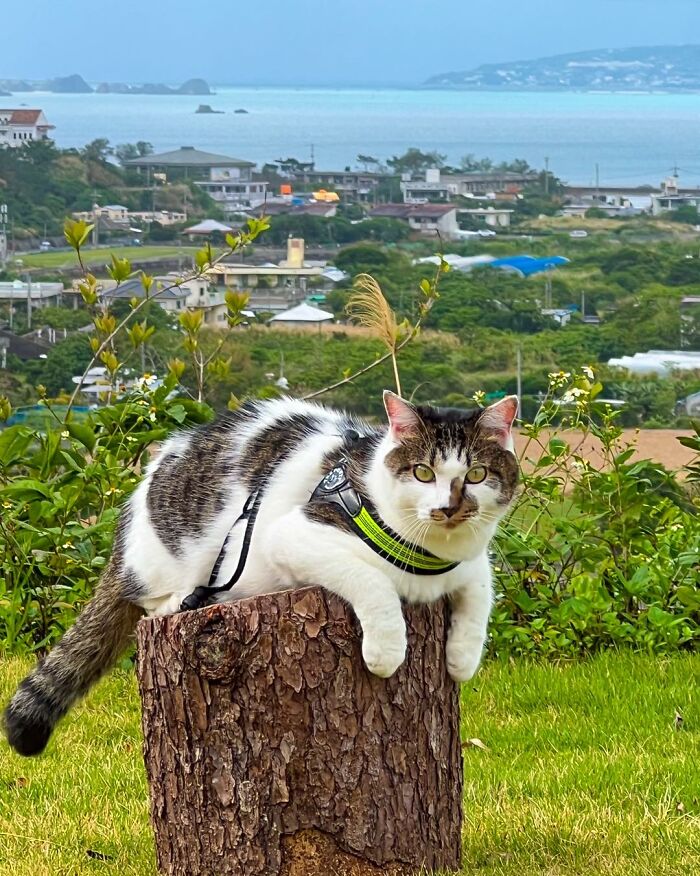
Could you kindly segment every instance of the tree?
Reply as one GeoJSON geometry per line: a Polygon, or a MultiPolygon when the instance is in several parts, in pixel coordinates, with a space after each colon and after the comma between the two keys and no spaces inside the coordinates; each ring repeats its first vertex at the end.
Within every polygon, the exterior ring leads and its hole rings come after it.
{"type": "Polygon", "coordinates": [[[690,258],[686,257],[677,261],[671,266],[666,279],[667,284],[672,286],[695,285],[700,284],[700,258],[690,258]]]}
{"type": "Polygon", "coordinates": [[[459,724],[459,688],[446,676],[445,641],[449,622],[445,605],[405,607],[409,642],[407,660],[389,680],[372,677],[363,665],[358,624],[345,603],[322,589],[306,589],[241,600],[232,604],[142,622],[139,627],[138,671],[144,714],[144,747],[159,868],[175,876],[194,873],[221,876],[277,876],[284,874],[415,874],[456,869],[460,866],[462,769],[459,724]]]}
{"type": "Polygon", "coordinates": [[[369,167],[372,166],[376,168],[379,164],[379,160],[371,156],[362,154],[358,154],[356,158],[357,163],[361,164],[365,171],[368,171],[369,167]]]}
{"type": "Polygon", "coordinates": [[[302,174],[306,171],[311,171],[314,167],[314,162],[311,161],[307,162],[301,161],[293,157],[289,157],[285,159],[276,159],[274,163],[278,166],[280,174],[287,175],[298,175],[302,174]]]}
{"type": "Polygon", "coordinates": [[[488,172],[493,168],[493,164],[492,160],[488,158],[478,159],[473,153],[469,153],[461,158],[460,163],[460,170],[467,173],[482,172],[488,172]]]}
{"type": "Polygon", "coordinates": [[[431,168],[439,168],[444,166],[446,156],[435,151],[429,152],[422,152],[419,148],[411,147],[402,156],[394,156],[386,162],[396,174],[410,173],[412,175],[420,174],[431,168]]]}
{"type": "Polygon", "coordinates": [[[675,211],[665,214],[665,217],[674,222],[695,225],[700,224],[700,213],[695,206],[689,204],[678,207],[675,211]]]}
{"type": "Polygon", "coordinates": [[[83,157],[88,161],[93,161],[99,163],[103,163],[107,161],[109,156],[113,154],[113,150],[109,145],[109,140],[105,138],[97,138],[84,146],[80,152],[83,157]]]}
{"type": "Polygon", "coordinates": [[[151,143],[146,141],[138,141],[135,143],[130,143],[120,144],[115,147],[114,152],[115,157],[117,158],[121,165],[125,165],[127,161],[135,159],[140,157],[144,157],[153,153],[153,147],[151,143]]]}

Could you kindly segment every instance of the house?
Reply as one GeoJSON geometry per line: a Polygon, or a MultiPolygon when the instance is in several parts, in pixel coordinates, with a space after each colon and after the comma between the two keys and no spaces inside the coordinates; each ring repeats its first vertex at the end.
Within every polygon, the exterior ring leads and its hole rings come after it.
{"type": "Polygon", "coordinates": [[[449,202],[453,193],[446,181],[441,179],[441,173],[439,169],[435,168],[426,170],[425,180],[412,180],[410,174],[405,174],[400,184],[404,203],[417,204],[432,202],[449,202]]]}
{"type": "Polygon", "coordinates": [[[630,205],[611,204],[593,200],[588,200],[575,203],[565,204],[559,212],[560,215],[567,217],[585,218],[589,210],[594,208],[603,212],[607,218],[633,216],[641,214],[643,211],[630,205]]]}
{"type": "Polygon", "coordinates": [[[27,283],[19,280],[5,282],[0,282],[0,304],[8,303],[14,305],[15,309],[25,306],[30,301],[32,310],[52,306],[61,306],[65,290],[61,282],[31,282],[27,283]]]}
{"type": "Polygon", "coordinates": [[[659,216],[666,212],[673,212],[682,207],[693,207],[700,210],[700,189],[680,189],[677,176],[671,176],[662,183],[661,193],[652,195],[652,212],[653,216],[659,216]]]}
{"type": "Polygon", "coordinates": [[[49,124],[42,110],[38,109],[23,109],[0,109],[0,146],[6,146],[12,148],[24,145],[29,142],[49,139],[48,131],[53,130],[55,126],[49,124]]]}
{"type": "Polygon", "coordinates": [[[329,189],[338,193],[343,202],[370,202],[374,200],[375,192],[380,183],[393,175],[379,172],[343,170],[345,171],[323,171],[314,169],[313,166],[305,166],[280,168],[280,172],[295,182],[294,188],[306,188],[310,190],[329,189]]]}
{"type": "Polygon", "coordinates": [[[454,205],[446,204],[427,203],[425,204],[386,204],[375,207],[369,213],[370,218],[391,218],[406,221],[412,230],[422,233],[431,233],[438,232],[448,239],[453,239],[459,236],[459,227],[457,221],[457,209],[454,205]]]}
{"type": "Polygon", "coordinates": [[[125,233],[130,231],[140,233],[140,228],[132,226],[149,225],[153,223],[157,223],[163,226],[185,223],[187,219],[186,213],[182,212],[159,210],[161,211],[131,211],[123,205],[109,205],[101,206],[94,204],[92,210],[72,213],[73,218],[87,222],[95,225],[98,232],[118,232],[125,233]]]}
{"type": "MultiPolygon", "coordinates": [[[[158,302],[163,309],[168,312],[178,312],[186,309],[186,303],[191,294],[191,289],[180,287],[169,288],[175,284],[174,277],[170,282],[168,278],[156,278],[155,287],[150,290],[151,297],[158,302]]],[[[130,301],[134,299],[142,300],[147,295],[140,278],[133,278],[122,283],[104,289],[101,294],[101,300],[107,303],[119,300],[130,301]]]]}
{"type": "Polygon", "coordinates": [[[481,220],[490,228],[502,228],[509,227],[511,222],[511,217],[515,210],[508,209],[500,209],[491,206],[484,208],[477,208],[459,209],[458,212],[460,216],[464,215],[474,219],[481,220]]]}
{"type": "Polygon", "coordinates": [[[226,214],[244,211],[263,203],[266,198],[268,182],[253,179],[254,162],[202,151],[190,146],[186,146],[169,152],[144,156],[127,161],[126,166],[134,169],[141,174],[145,174],[148,186],[156,174],[163,176],[170,182],[178,180],[191,180],[217,202],[226,214]]]}
{"type": "Polygon", "coordinates": [[[538,175],[533,172],[521,173],[503,172],[444,174],[437,167],[426,170],[425,179],[415,180],[407,176],[400,182],[404,203],[447,202],[456,197],[490,196],[502,193],[510,199],[517,196],[524,187],[537,181],[538,175]]]}
{"type": "MultiPolygon", "coordinates": [[[[660,192],[651,186],[628,187],[622,186],[615,187],[605,186],[565,186],[563,193],[567,202],[567,208],[585,204],[587,209],[594,206],[603,208],[610,207],[625,208],[638,211],[650,211],[652,204],[652,196],[660,192]]],[[[569,215],[576,215],[572,211],[569,215]]]]}
{"type": "Polygon", "coordinates": [[[502,192],[516,194],[522,191],[525,187],[537,183],[540,175],[534,171],[521,172],[503,171],[489,171],[489,172],[445,174],[443,178],[453,194],[461,197],[490,195],[502,192]]]}
{"type": "Polygon", "coordinates": [[[247,293],[250,297],[248,308],[253,311],[281,312],[304,301],[311,293],[322,293],[332,290],[336,283],[346,279],[345,274],[321,261],[306,262],[304,242],[301,238],[289,238],[287,246],[287,258],[278,264],[268,263],[259,265],[237,262],[221,262],[208,269],[207,277],[212,285],[211,294],[219,293],[221,302],[226,289],[247,293]]]}
{"type": "Polygon", "coordinates": [[[295,203],[292,199],[282,200],[275,199],[251,210],[252,215],[260,217],[265,216],[269,217],[288,214],[316,216],[322,218],[334,218],[337,213],[337,202],[317,202],[295,203]]]}

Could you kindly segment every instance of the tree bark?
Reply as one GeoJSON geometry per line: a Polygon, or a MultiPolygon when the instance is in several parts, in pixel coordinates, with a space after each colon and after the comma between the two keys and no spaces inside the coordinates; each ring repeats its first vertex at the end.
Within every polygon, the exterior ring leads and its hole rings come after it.
{"type": "Polygon", "coordinates": [[[273,594],[166,617],[142,620],[138,630],[138,677],[143,707],[144,748],[159,871],[170,876],[352,876],[406,876],[426,870],[455,870],[460,864],[462,767],[459,725],[459,690],[446,673],[445,648],[448,614],[447,605],[405,607],[409,641],[408,659],[390,680],[373,677],[362,663],[360,626],[343,601],[317,588],[273,594]]]}

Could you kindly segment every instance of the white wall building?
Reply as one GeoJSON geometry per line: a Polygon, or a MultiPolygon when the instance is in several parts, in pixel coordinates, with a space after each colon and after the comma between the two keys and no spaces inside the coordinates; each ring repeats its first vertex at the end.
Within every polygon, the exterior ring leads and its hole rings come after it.
{"type": "Polygon", "coordinates": [[[23,109],[0,109],[0,146],[7,146],[11,148],[15,148],[37,140],[45,140],[49,138],[48,132],[54,128],[47,120],[42,110],[21,108],[23,109]]]}

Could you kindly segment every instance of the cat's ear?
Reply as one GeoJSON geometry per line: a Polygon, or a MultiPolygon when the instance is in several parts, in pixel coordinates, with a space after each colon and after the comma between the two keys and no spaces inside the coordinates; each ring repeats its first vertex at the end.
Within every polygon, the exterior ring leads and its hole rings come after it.
{"type": "Polygon", "coordinates": [[[383,399],[390,426],[391,435],[397,442],[401,442],[418,433],[421,425],[420,418],[414,406],[389,390],[384,390],[383,399]]]}
{"type": "Polygon", "coordinates": [[[517,396],[513,395],[504,398],[484,409],[479,419],[479,427],[494,434],[501,445],[512,452],[513,446],[511,432],[512,426],[519,410],[519,401],[517,396]]]}

